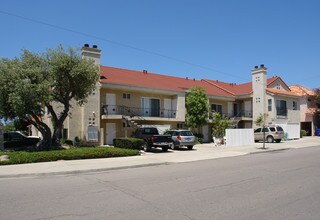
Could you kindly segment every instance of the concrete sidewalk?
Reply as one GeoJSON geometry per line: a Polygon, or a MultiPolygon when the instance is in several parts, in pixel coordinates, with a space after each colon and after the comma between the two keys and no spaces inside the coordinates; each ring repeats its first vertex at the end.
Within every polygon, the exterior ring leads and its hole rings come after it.
{"type": "Polygon", "coordinates": [[[183,149],[174,151],[170,150],[165,153],[159,151],[144,153],[140,156],[115,158],[114,158],[79,160],[61,161],[40,163],[15,165],[0,166],[0,178],[13,177],[19,177],[36,176],[58,174],[72,174],[88,172],[94,172],[130,168],[148,166],[163,165],[173,163],[187,162],[211,159],[238,156],[250,154],[284,150],[307,147],[318,146],[320,147],[320,137],[305,137],[298,140],[292,140],[279,143],[266,143],[266,149],[262,149],[263,143],[256,143],[250,146],[229,147],[221,146],[216,146],[212,143],[206,144],[196,145],[192,151],[184,150],[183,149]]]}

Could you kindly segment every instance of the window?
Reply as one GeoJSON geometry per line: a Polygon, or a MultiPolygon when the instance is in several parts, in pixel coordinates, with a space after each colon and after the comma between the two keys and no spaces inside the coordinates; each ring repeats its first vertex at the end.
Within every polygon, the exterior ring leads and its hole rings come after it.
{"type": "Polygon", "coordinates": [[[281,89],[280,84],[277,84],[276,87],[276,89],[280,90],[281,89]]]}
{"type": "Polygon", "coordinates": [[[277,100],[276,102],[276,106],[277,116],[287,116],[287,105],[285,100],[277,100]]]}
{"type": "Polygon", "coordinates": [[[256,98],[256,103],[260,103],[260,98],[256,98]]]}
{"type": "Polygon", "coordinates": [[[159,133],[157,129],[158,128],[144,128],[143,130],[143,134],[147,134],[158,135],[159,133]]]}
{"type": "Polygon", "coordinates": [[[123,99],[130,99],[131,97],[132,96],[128,93],[123,93],[123,99]]]}
{"type": "Polygon", "coordinates": [[[193,133],[190,131],[181,131],[180,134],[182,136],[193,136],[193,133]]]}
{"type": "Polygon", "coordinates": [[[296,101],[293,101],[293,110],[298,110],[297,103],[296,101]]]}
{"type": "Polygon", "coordinates": [[[93,141],[97,142],[98,140],[98,128],[95,126],[88,126],[88,132],[87,130],[88,134],[88,141],[93,141]]]}
{"type": "Polygon", "coordinates": [[[182,129],[183,127],[183,123],[178,123],[177,125],[177,129],[182,129]]]}
{"type": "Polygon", "coordinates": [[[222,115],[222,105],[218,104],[212,104],[211,106],[212,110],[217,112],[221,114],[219,115],[222,115]]]}
{"type": "Polygon", "coordinates": [[[268,99],[268,111],[272,111],[272,99],[268,99]]]}
{"type": "Polygon", "coordinates": [[[260,77],[258,75],[256,78],[256,82],[259,82],[260,81],[260,77]]]}
{"type": "Polygon", "coordinates": [[[275,127],[271,127],[269,128],[271,132],[275,132],[276,131],[275,127]]]}
{"type": "Polygon", "coordinates": [[[254,131],[256,133],[261,132],[261,128],[259,128],[254,131]]]}

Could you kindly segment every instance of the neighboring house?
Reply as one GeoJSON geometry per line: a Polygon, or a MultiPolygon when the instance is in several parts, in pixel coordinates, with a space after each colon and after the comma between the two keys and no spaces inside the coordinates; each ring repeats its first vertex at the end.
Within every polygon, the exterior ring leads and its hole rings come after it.
{"type": "Polygon", "coordinates": [[[315,135],[315,130],[318,125],[317,126],[316,116],[317,108],[316,101],[315,99],[316,95],[314,91],[300,85],[292,85],[294,86],[290,86],[291,91],[300,96],[300,111],[301,129],[306,131],[307,132],[307,136],[310,136],[315,135]]]}
{"type": "Polygon", "coordinates": [[[271,78],[267,78],[267,69],[262,64],[260,67],[256,66],[252,71],[252,82],[241,84],[228,83],[204,79],[203,81],[207,82],[212,85],[225,90],[235,98],[235,102],[228,102],[226,107],[221,106],[221,112],[226,115],[232,118],[236,127],[241,128],[255,128],[256,126],[254,122],[260,115],[266,115],[266,125],[279,125],[283,127],[288,134],[290,138],[299,138],[300,134],[300,121],[299,100],[300,96],[292,92],[283,80],[278,75],[271,78]]]}
{"type": "MultiPolygon", "coordinates": [[[[91,48],[86,44],[81,51],[83,59],[93,59],[100,68],[100,80],[96,86],[96,90],[88,97],[88,101],[82,108],[74,104],[69,116],[64,123],[63,137],[73,140],[77,136],[88,143],[96,145],[102,144],[113,144],[114,137],[130,137],[133,131],[137,126],[150,125],[156,126],[163,131],[168,128],[177,129],[184,128],[186,110],[185,105],[186,92],[197,85],[203,87],[206,91],[211,109],[220,112],[229,118],[233,123],[234,127],[245,128],[251,128],[255,126],[254,121],[260,114],[268,113],[268,124],[282,125],[285,129],[293,127],[300,129],[299,96],[293,94],[280,77],[267,78],[266,67],[255,68],[252,72],[252,82],[245,83],[239,85],[204,79],[200,80],[150,73],[146,70],[138,71],[124,69],[105,66],[100,66],[100,59],[101,51],[95,46],[91,48]]],[[[211,141],[211,128],[210,123],[202,127],[205,142],[211,141]]],[[[45,115],[44,120],[48,121],[51,115],[45,115]]],[[[291,136],[295,139],[295,134],[290,131],[291,136]]]]}

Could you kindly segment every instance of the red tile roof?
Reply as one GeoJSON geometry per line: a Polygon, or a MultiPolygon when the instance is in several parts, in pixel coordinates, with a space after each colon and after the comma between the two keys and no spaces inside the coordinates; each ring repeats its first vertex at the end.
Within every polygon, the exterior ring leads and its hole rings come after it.
{"type": "Polygon", "coordinates": [[[200,86],[204,88],[208,95],[228,97],[233,97],[233,95],[220,88],[212,86],[205,82],[198,80],[182,78],[172,76],[156,74],[147,72],[130,70],[112,67],[105,66],[101,66],[101,82],[119,85],[133,86],[138,87],[155,89],[175,91],[179,92],[183,92],[187,90],[196,86],[200,86]]]}
{"type": "Polygon", "coordinates": [[[303,86],[299,85],[294,85],[290,86],[291,91],[298,95],[302,96],[305,95],[315,96],[315,92],[314,91],[307,88],[303,86]]]}
{"type": "Polygon", "coordinates": [[[267,88],[267,91],[272,93],[274,94],[287,95],[291,96],[300,97],[300,95],[298,95],[292,92],[288,91],[281,90],[272,88],[267,88]]]}
{"type": "MultiPolygon", "coordinates": [[[[252,93],[252,82],[249,82],[241,84],[230,83],[213,80],[203,79],[203,81],[209,83],[209,84],[225,90],[234,95],[248,95],[252,93]]],[[[267,86],[271,84],[278,79],[283,80],[278,76],[273,76],[272,78],[268,78],[267,81],[267,86]]]]}
{"type": "Polygon", "coordinates": [[[229,83],[225,82],[203,79],[202,81],[206,82],[211,85],[219,88],[223,89],[231,94],[236,95],[250,94],[252,91],[252,83],[250,82],[242,84],[229,83]]]}
{"type": "MultiPolygon", "coordinates": [[[[196,86],[200,86],[205,89],[208,95],[224,97],[233,97],[237,95],[248,95],[252,93],[252,82],[245,83],[241,84],[229,83],[205,79],[199,80],[184,78],[177,77],[146,72],[141,71],[137,71],[105,66],[101,66],[101,82],[119,85],[131,86],[154,89],[175,91],[178,92],[184,92],[196,86]]],[[[294,96],[300,96],[291,92],[280,90],[275,89],[267,88],[267,92],[268,91],[275,94],[280,94],[294,96]]],[[[278,79],[282,80],[280,77],[277,76],[267,79],[267,85],[269,85],[278,79]]]]}

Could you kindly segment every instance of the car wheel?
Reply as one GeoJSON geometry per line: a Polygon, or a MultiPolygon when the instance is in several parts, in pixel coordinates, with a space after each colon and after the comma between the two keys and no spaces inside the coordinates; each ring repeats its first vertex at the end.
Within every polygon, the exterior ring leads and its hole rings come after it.
{"type": "Polygon", "coordinates": [[[168,151],[168,147],[162,147],[162,152],[167,152],[168,151]]]}
{"type": "Polygon", "coordinates": [[[193,146],[187,146],[188,150],[192,150],[193,148],[193,146]]]}
{"type": "Polygon", "coordinates": [[[146,142],[143,146],[143,151],[148,152],[150,151],[150,147],[146,142]]]}
{"type": "Polygon", "coordinates": [[[281,141],[281,139],[274,140],[278,143],[282,142],[281,141]]]}
{"type": "Polygon", "coordinates": [[[272,143],[274,140],[275,139],[271,136],[268,136],[266,140],[267,140],[268,143],[272,143]]]}

